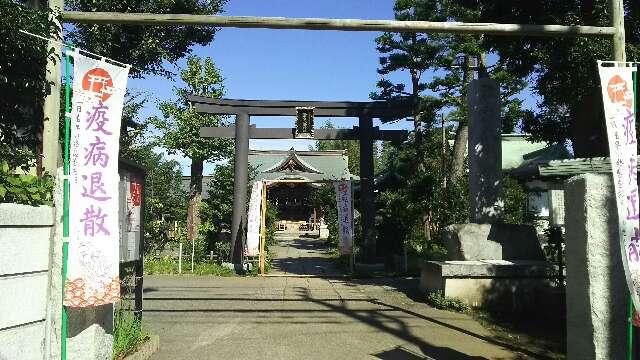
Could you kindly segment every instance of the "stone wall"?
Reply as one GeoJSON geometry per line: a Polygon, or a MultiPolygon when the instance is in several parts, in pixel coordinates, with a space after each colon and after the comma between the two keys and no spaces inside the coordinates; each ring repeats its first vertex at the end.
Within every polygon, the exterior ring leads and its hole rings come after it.
{"type": "Polygon", "coordinates": [[[35,207],[13,204],[0,204],[0,295],[0,308],[2,312],[0,319],[0,359],[43,359],[45,344],[45,320],[47,316],[47,296],[49,276],[49,241],[54,220],[54,211],[52,207],[44,206],[35,207]]]}

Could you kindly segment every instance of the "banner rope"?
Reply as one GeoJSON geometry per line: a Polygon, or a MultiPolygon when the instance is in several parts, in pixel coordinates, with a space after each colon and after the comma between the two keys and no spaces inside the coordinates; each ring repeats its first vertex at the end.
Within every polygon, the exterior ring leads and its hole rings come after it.
{"type": "Polygon", "coordinates": [[[138,71],[142,72],[142,70],[129,64],[124,63],[114,59],[110,58],[91,52],[87,50],[76,47],[70,44],[66,44],[62,42],[23,30],[18,30],[20,33],[34,37],[39,39],[57,44],[64,47],[67,52],[71,51],[75,51],[89,55],[99,59],[103,59],[107,61],[124,67],[136,69],[138,71]]]}

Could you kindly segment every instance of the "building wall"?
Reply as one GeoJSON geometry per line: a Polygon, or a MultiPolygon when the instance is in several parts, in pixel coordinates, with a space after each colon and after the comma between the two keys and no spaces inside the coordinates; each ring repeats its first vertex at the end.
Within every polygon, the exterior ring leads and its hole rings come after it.
{"type": "Polygon", "coordinates": [[[0,295],[0,354],[0,359],[42,359],[44,351],[45,325],[49,268],[49,241],[54,219],[52,207],[46,206],[35,207],[13,204],[0,204],[0,295]]]}

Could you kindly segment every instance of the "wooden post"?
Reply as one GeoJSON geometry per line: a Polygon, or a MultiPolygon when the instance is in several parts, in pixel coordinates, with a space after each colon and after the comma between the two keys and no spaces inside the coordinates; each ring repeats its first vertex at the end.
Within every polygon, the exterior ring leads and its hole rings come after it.
{"type": "Polygon", "coordinates": [[[260,248],[259,269],[259,273],[264,275],[265,271],[264,272],[266,254],[265,253],[266,231],[267,193],[267,186],[266,182],[263,182],[262,191],[262,203],[261,226],[261,235],[260,248]]]}
{"type": "Polygon", "coordinates": [[[616,61],[622,62],[626,61],[625,42],[624,13],[623,0],[609,0],[609,8],[611,15],[612,26],[615,30],[613,37],[613,60],[616,61]]]}
{"type": "MultiPolygon", "coordinates": [[[[46,73],[46,81],[51,84],[49,94],[45,97],[43,107],[42,158],[42,164],[43,170],[54,176],[57,171],[60,154],[59,133],[60,102],[61,80],[61,46],[50,41],[47,46],[54,49],[53,55],[47,58],[46,73]]],[[[49,0],[49,8],[54,11],[62,12],[64,8],[64,0],[49,0]]],[[[58,24],[58,36],[62,39],[62,23],[58,24]]]]}

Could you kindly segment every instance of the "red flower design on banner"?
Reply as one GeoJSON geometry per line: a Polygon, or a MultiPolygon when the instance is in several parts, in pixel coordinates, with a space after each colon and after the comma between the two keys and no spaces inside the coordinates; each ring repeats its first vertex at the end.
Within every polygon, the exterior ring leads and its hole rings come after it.
{"type": "Polygon", "coordinates": [[[627,83],[622,77],[618,75],[614,75],[608,82],[607,91],[611,103],[624,103],[624,106],[631,109],[633,105],[633,94],[629,87],[627,83]]]}
{"type": "Polygon", "coordinates": [[[86,91],[95,93],[100,96],[101,101],[104,102],[110,97],[113,91],[113,82],[112,78],[109,73],[105,70],[101,68],[93,68],[85,73],[82,80],[82,88],[86,91]]]}

